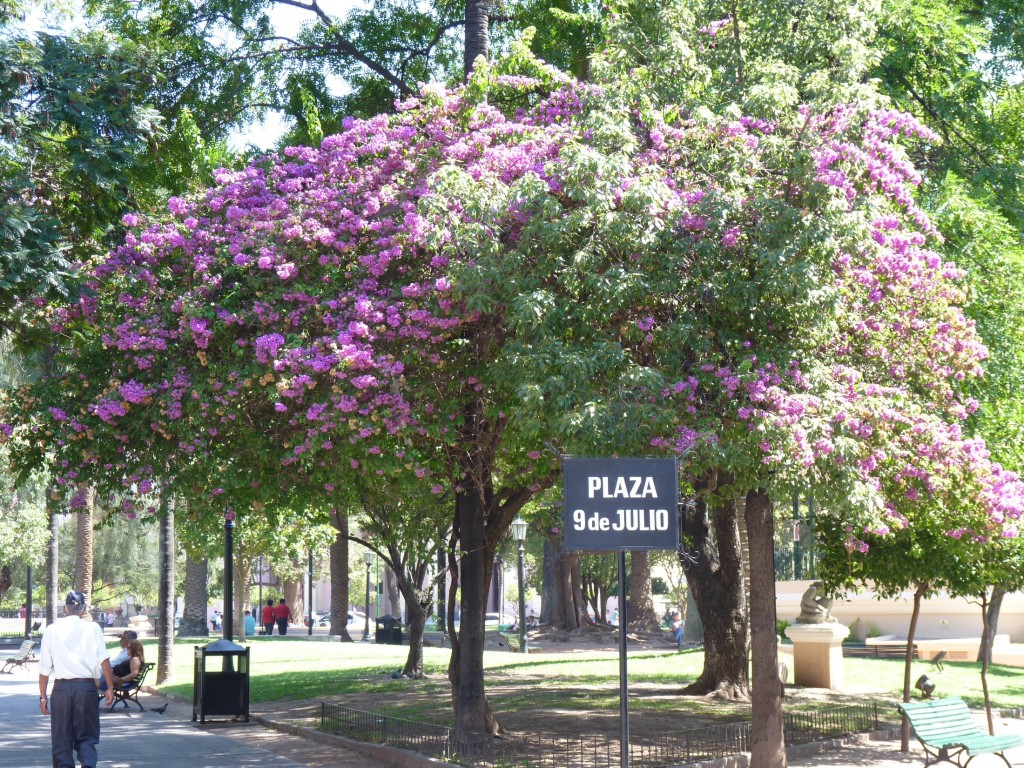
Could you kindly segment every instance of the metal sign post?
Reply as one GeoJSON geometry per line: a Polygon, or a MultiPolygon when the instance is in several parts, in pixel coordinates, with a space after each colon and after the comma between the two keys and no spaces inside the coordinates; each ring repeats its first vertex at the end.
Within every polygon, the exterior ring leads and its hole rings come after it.
{"type": "Polygon", "coordinates": [[[618,554],[618,593],[620,606],[619,613],[619,649],[620,697],[620,762],[621,768],[629,768],[629,719],[628,696],[627,657],[627,629],[628,619],[626,603],[623,597],[625,586],[625,550],[621,550],[618,554]]]}
{"type": "Polygon", "coordinates": [[[628,676],[627,671],[627,608],[625,598],[625,551],[630,550],[677,550],[679,538],[677,463],[674,459],[564,459],[563,464],[564,496],[565,503],[563,520],[565,548],[569,550],[618,551],[619,644],[620,670],[621,768],[629,768],[628,676]]]}

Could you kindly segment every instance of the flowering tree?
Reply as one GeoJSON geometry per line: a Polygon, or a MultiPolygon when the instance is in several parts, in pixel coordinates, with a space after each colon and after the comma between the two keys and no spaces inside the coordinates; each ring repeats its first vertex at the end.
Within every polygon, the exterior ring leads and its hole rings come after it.
{"type": "MultiPolygon", "coordinates": [[[[542,459],[543,443],[578,454],[662,451],[679,454],[691,481],[728,477],[714,492],[722,501],[744,493],[755,584],[771,584],[771,494],[808,486],[847,518],[850,552],[862,550],[869,534],[910,525],[918,514],[939,512],[952,528],[1011,536],[1020,513],[1019,485],[956,426],[973,409],[956,382],[978,374],[985,350],[959,309],[958,271],[926,247],[933,230],[909,191],[917,178],[901,144],[926,132],[902,115],[865,106],[789,105],[766,118],[714,113],[689,102],[661,107],[622,97],[626,89],[575,84],[531,59],[522,47],[494,72],[481,65],[465,90],[428,89],[393,116],[351,122],[317,149],[295,148],[219,178],[205,196],[171,201],[170,216],[148,221],[129,216],[127,243],[93,266],[90,295],[74,306],[47,308],[42,317],[56,333],[75,333],[82,343],[64,362],[71,374],[19,394],[23,415],[0,420],[21,460],[51,455],[65,484],[91,480],[136,496],[151,491],[154,478],[228,508],[272,509],[301,493],[305,505],[330,507],[347,472],[385,487],[399,476],[428,482],[432,494],[453,493],[461,570],[462,627],[450,668],[460,731],[497,730],[485,704],[482,665],[484,599],[496,547],[519,508],[554,480],[556,469],[542,459]]],[[[767,767],[783,761],[774,657],[774,599],[753,595],[767,613],[753,616],[755,719],[763,729],[755,749],[767,767]]]]}

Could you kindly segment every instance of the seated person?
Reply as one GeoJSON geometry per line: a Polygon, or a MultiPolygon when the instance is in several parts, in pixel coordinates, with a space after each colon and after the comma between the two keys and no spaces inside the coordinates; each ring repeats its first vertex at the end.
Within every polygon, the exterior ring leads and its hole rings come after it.
{"type": "MultiPolygon", "coordinates": [[[[127,649],[128,657],[126,661],[120,662],[112,667],[113,678],[115,687],[119,687],[136,679],[139,674],[144,663],[144,650],[141,642],[136,639],[128,642],[127,649]]],[[[100,689],[105,690],[106,686],[105,679],[101,683],[100,689]]]]}
{"type": "Polygon", "coordinates": [[[671,615],[670,629],[672,630],[674,637],[677,643],[677,650],[682,650],[684,629],[684,623],[680,616],[679,612],[673,612],[671,615]]]}
{"type": "Polygon", "coordinates": [[[127,661],[129,657],[127,649],[129,642],[137,639],[137,632],[133,630],[124,630],[119,637],[120,649],[116,655],[111,656],[110,663],[112,668],[116,667],[117,665],[127,661]]]}

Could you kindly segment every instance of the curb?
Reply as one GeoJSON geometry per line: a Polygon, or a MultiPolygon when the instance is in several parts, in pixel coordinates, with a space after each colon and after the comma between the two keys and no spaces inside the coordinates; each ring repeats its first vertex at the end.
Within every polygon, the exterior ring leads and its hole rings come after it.
{"type": "Polygon", "coordinates": [[[252,719],[264,727],[330,746],[341,747],[364,754],[371,757],[389,762],[402,768],[459,768],[461,767],[414,752],[398,748],[353,740],[342,736],[324,733],[316,729],[279,722],[255,714],[252,719]]]}
{"type": "MultiPolygon", "coordinates": [[[[324,733],[316,729],[277,721],[261,715],[250,714],[250,720],[270,730],[285,733],[328,746],[339,747],[360,753],[376,759],[383,760],[401,768],[461,768],[458,766],[411,751],[385,745],[380,745],[354,740],[338,735],[324,733]]],[[[182,695],[163,692],[148,685],[142,685],[142,691],[163,697],[177,704],[192,705],[192,700],[182,695]]]]}

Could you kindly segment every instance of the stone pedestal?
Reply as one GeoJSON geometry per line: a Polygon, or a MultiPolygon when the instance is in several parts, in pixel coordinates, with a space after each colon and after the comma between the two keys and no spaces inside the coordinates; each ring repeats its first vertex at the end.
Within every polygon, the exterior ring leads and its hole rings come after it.
{"type": "Polygon", "coordinates": [[[794,683],[799,686],[843,690],[843,672],[842,642],[849,634],[849,629],[845,626],[837,623],[805,624],[796,623],[788,626],[785,631],[786,636],[793,641],[794,667],[794,683]]]}
{"type": "Polygon", "coordinates": [[[128,619],[128,628],[136,631],[139,638],[148,637],[153,630],[153,626],[146,615],[141,613],[128,619]]]}

